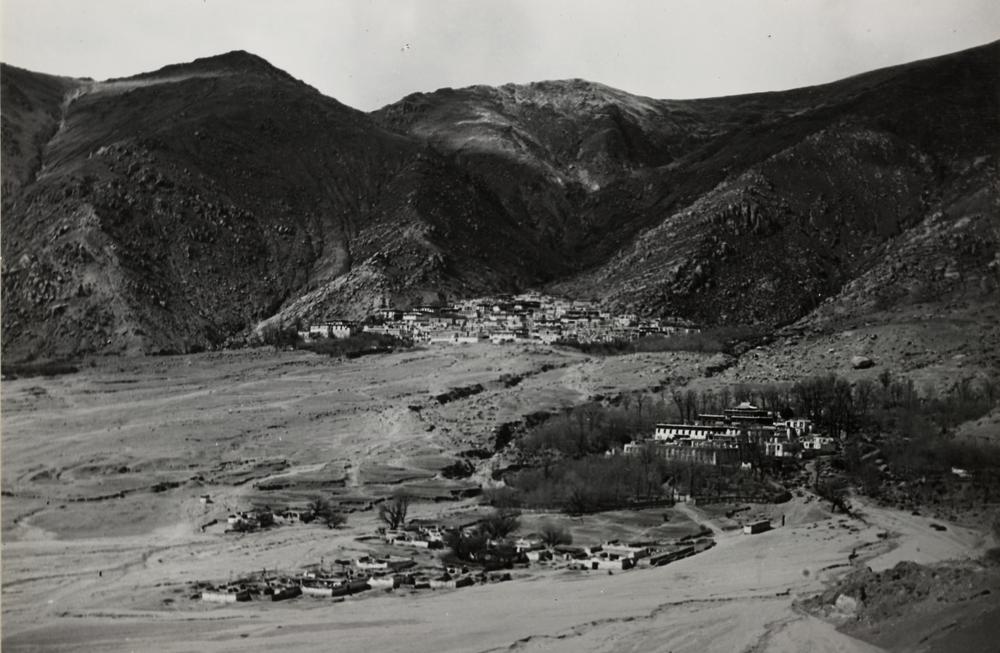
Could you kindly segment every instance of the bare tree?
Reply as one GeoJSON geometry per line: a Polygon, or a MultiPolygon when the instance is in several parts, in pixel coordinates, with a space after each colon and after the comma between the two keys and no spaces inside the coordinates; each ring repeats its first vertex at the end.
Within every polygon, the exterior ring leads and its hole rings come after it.
{"type": "Polygon", "coordinates": [[[705,390],[701,392],[700,402],[702,411],[710,413],[714,413],[719,412],[719,408],[717,404],[715,392],[714,394],[711,390],[705,390]]]}
{"type": "Polygon", "coordinates": [[[683,422],[688,423],[692,423],[697,415],[699,410],[699,396],[697,392],[691,389],[684,391],[676,389],[671,391],[671,397],[677,409],[679,418],[683,422]]]}
{"type": "Polygon", "coordinates": [[[313,515],[314,519],[320,520],[329,528],[336,528],[346,523],[347,519],[345,515],[337,509],[331,503],[321,496],[317,496],[309,503],[308,508],[313,515]]]}
{"type": "Polygon", "coordinates": [[[728,386],[724,386],[719,390],[718,397],[718,403],[720,407],[720,410],[725,409],[729,407],[731,402],[731,395],[730,390],[728,386]]]}
{"type": "Polygon", "coordinates": [[[639,422],[641,422],[643,413],[643,406],[646,400],[646,397],[644,393],[640,393],[636,396],[637,416],[639,422]]]}
{"type": "Polygon", "coordinates": [[[538,457],[541,463],[544,479],[550,479],[557,464],[562,457],[561,452],[557,449],[552,447],[548,447],[539,452],[538,457]]]}
{"type": "Polygon", "coordinates": [[[658,446],[648,442],[639,449],[638,456],[634,457],[641,468],[641,473],[636,475],[636,497],[644,497],[659,494],[661,480],[658,467],[662,460],[662,455],[658,446]]]}
{"type": "Polygon", "coordinates": [[[572,544],[572,537],[568,530],[563,526],[559,526],[551,522],[547,522],[542,525],[539,535],[542,541],[546,546],[551,547],[562,545],[567,545],[572,544]]]}
{"type": "Polygon", "coordinates": [[[684,393],[678,389],[673,389],[671,392],[671,397],[677,409],[678,417],[681,422],[685,422],[685,406],[684,393]]]}
{"type": "Polygon", "coordinates": [[[854,386],[854,391],[855,405],[860,418],[867,419],[871,410],[874,405],[874,399],[876,390],[874,382],[869,379],[859,379],[854,386]]]}
{"type": "Polygon", "coordinates": [[[506,537],[516,530],[520,524],[519,515],[518,511],[506,509],[497,509],[480,523],[480,532],[490,539],[501,539],[506,537]]]}
{"type": "Polygon", "coordinates": [[[684,393],[684,402],[686,414],[686,421],[693,424],[700,411],[699,409],[698,394],[696,391],[689,389],[684,393]]]}
{"type": "Polygon", "coordinates": [[[378,514],[379,519],[387,525],[387,527],[394,530],[398,528],[405,523],[407,514],[411,499],[408,495],[401,493],[397,493],[390,498],[379,505],[378,514]]]}
{"type": "Polygon", "coordinates": [[[760,388],[759,393],[761,400],[762,408],[769,410],[775,411],[779,408],[780,393],[777,387],[773,384],[766,384],[760,388]]]}

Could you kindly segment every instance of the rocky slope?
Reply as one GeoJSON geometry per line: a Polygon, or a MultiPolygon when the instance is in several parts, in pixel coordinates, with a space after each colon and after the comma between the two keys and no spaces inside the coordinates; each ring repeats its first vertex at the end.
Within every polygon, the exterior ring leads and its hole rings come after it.
{"type": "Polygon", "coordinates": [[[299,313],[364,313],[384,300],[443,290],[475,292],[527,283],[548,266],[536,244],[453,165],[414,139],[379,128],[367,115],[341,105],[247,53],[233,53],[123,80],[100,82],[56,79],[4,66],[4,131],[15,136],[4,140],[4,352],[14,357],[114,351],[180,351],[219,344],[286,306],[300,305],[299,313]],[[452,234],[471,231],[477,236],[453,242],[452,234]]]}
{"type": "MultiPolygon", "coordinates": [[[[887,288],[861,283],[884,304],[912,296],[915,284],[934,292],[950,285],[958,292],[996,290],[995,252],[998,209],[996,145],[1000,136],[1000,46],[993,46],[863,75],[832,84],[787,92],[687,102],[669,102],[636,97],[581,81],[443,91],[410,97],[377,113],[383,121],[424,139],[461,160],[489,159],[491,168],[518,165],[558,186],[577,190],[576,220],[565,224],[565,252],[579,271],[551,286],[559,292],[593,295],[614,306],[642,312],[677,313],[705,322],[785,324],[801,317],[859,277],[885,280],[884,267],[900,256],[898,249],[924,249],[945,234],[928,234],[924,221],[935,219],[955,232],[945,239],[966,241],[959,251],[923,259],[921,264],[964,273],[957,285],[905,274],[889,277],[887,288]]],[[[525,188],[510,190],[486,177],[499,196],[514,204],[525,188]]]]}
{"type": "Polygon", "coordinates": [[[580,80],[460,89],[413,95],[369,115],[348,108],[250,54],[237,52],[104,83],[56,77],[2,67],[3,193],[3,354],[13,359],[104,352],[187,351],[240,339],[260,324],[363,313],[386,301],[397,305],[534,286],[597,299],[617,308],[680,315],[705,323],[751,323],[816,328],[930,301],[943,310],[952,302],[996,304],[1000,223],[996,146],[1000,133],[1000,43],[795,91],[692,101],[653,100],[580,80]]]}

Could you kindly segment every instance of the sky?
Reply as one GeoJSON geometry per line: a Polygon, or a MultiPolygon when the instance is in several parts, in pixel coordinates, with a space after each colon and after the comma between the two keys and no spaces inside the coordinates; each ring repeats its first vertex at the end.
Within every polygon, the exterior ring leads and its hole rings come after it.
{"type": "Polygon", "coordinates": [[[952,52],[1000,39],[1000,0],[224,0],[0,0],[0,60],[39,72],[99,79],[126,76],[237,49],[250,51],[343,103],[370,111],[413,92],[482,84],[523,83],[548,79],[585,78],[633,93],[664,99],[696,98],[785,89],[831,81],[873,69],[952,52]]]}

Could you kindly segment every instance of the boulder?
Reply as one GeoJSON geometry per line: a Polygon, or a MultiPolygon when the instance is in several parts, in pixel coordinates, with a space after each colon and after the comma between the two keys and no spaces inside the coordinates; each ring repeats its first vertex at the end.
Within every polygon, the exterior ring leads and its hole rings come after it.
{"type": "Polygon", "coordinates": [[[854,369],[864,369],[873,367],[875,363],[871,358],[864,356],[859,355],[851,357],[851,364],[854,369]]]}

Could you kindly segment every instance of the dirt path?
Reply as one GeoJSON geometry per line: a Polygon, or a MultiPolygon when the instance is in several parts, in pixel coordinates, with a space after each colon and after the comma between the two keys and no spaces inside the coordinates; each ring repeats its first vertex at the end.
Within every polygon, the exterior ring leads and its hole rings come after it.
{"type": "Polygon", "coordinates": [[[930,518],[878,506],[871,501],[863,498],[853,497],[852,501],[863,518],[877,525],[890,535],[892,548],[868,561],[868,565],[876,572],[891,568],[901,561],[906,560],[927,564],[943,560],[982,555],[994,542],[989,534],[930,518]]]}
{"type": "Polygon", "coordinates": [[[720,538],[726,535],[726,534],[716,521],[697,508],[687,503],[678,503],[674,507],[693,521],[711,530],[716,538],[720,538]]]}

